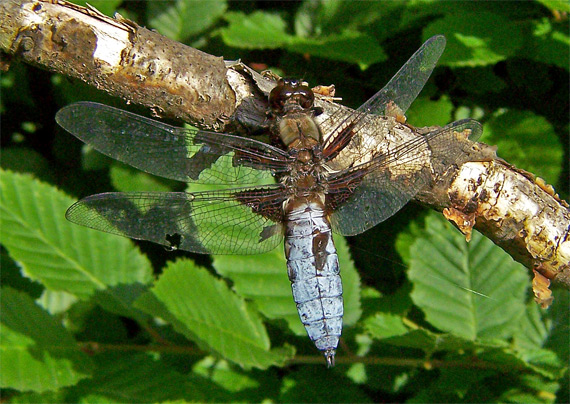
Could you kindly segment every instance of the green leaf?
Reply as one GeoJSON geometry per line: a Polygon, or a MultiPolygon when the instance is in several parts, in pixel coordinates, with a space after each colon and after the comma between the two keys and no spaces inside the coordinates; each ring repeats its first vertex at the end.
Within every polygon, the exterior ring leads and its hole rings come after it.
{"type": "MultiPolygon", "coordinates": [[[[268,253],[252,256],[214,256],[214,267],[218,273],[232,280],[234,289],[240,295],[255,302],[256,306],[268,319],[285,319],[290,329],[298,335],[305,335],[305,330],[300,321],[292,295],[290,282],[287,276],[287,268],[283,250],[278,248],[268,253]]],[[[343,292],[345,314],[343,321],[344,325],[354,325],[361,315],[360,300],[360,279],[351,259],[345,239],[339,236],[334,236],[338,254],[344,293],[343,292]]]]}
{"type": "Polygon", "coordinates": [[[229,23],[229,27],[220,29],[221,37],[227,45],[244,49],[270,49],[285,48],[293,52],[358,64],[364,69],[373,63],[384,60],[387,58],[375,39],[368,35],[354,31],[346,30],[339,34],[309,38],[287,34],[285,21],[278,15],[257,11],[249,15],[237,12],[227,13],[224,17],[229,23]]]}
{"type": "Polygon", "coordinates": [[[213,266],[219,274],[230,279],[237,294],[254,302],[258,310],[266,317],[270,319],[284,319],[289,325],[290,329],[298,335],[304,335],[305,331],[299,320],[292,296],[290,282],[287,276],[286,262],[282,248],[277,248],[268,253],[248,256],[238,255],[234,256],[224,255],[213,256],[213,266]]]}
{"type": "Polygon", "coordinates": [[[553,380],[561,378],[568,370],[568,364],[563,364],[555,353],[546,349],[535,348],[531,349],[521,349],[517,351],[517,356],[521,358],[529,368],[541,375],[553,380]]]}
{"type": "Polygon", "coordinates": [[[228,397],[223,395],[219,386],[215,386],[206,379],[192,375],[183,375],[175,371],[163,361],[146,354],[109,354],[96,355],[95,360],[97,367],[93,379],[82,381],[72,391],[72,396],[82,397],[85,403],[109,402],[114,403],[149,403],[170,402],[174,400],[180,400],[184,402],[198,402],[215,401],[209,397],[214,397],[221,401],[227,401],[228,397]]]}
{"type": "Polygon", "coordinates": [[[498,148],[497,154],[502,158],[519,167],[545,179],[549,183],[556,183],[559,177],[562,168],[563,150],[559,140],[551,124],[543,117],[535,115],[530,111],[502,111],[496,114],[485,125],[484,133],[482,141],[491,145],[496,144],[498,148]]]}
{"type": "Polygon", "coordinates": [[[408,276],[414,287],[411,295],[413,302],[424,311],[427,321],[439,329],[470,340],[480,339],[507,338],[512,335],[518,320],[524,311],[524,300],[529,281],[526,270],[492,242],[474,230],[470,243],[466,242],[463,235],[438,216],[434,214],[427,217],[425,229],[422,236],[415,241],[410,250],[411,258],[408,276]]]}
{"type": "Polygon", "coordinates": [[[90,376],[92,368],[90,360],[79,348],[70,334],[47,313],[39,307],[25,294],[4,286],[1,293],[0,330],[0,343],[2,362],[2,370],[0,374],[0,387],[28,391],[42,392],[56,390],[62,387],[74,385],[80,380],[90,376]]]}
{"type": "Polygon", "coordinates": [[[249,374],[234,367],[230,366],[229,362],[223,360],[219,360],[212,357],[207,357],[193,365],[193,372],[204,377],[210,379],[217,384],[227,390],[233,393],[250,389],[260,389],[260,381],[255,379],[249,374]]]}
{"type": "Polygon", "coordinates": [[[447,352],[451,355],[448,359],[456,361],[465,361],[466,366],[472,362],[474,356],[491,364],[508,368],[519,369],[526,368],[551,379],[560,378],[566,370],[554,352],[544,349],[537,348],[529,349],[513,349],[508,342],[497,339],[491,340],[472,340],[456,335],[435,333],[426,329],[416,329],[408,331],[402,321],[390,315],[378,315],[367,320],[365,326],[369,335],[382,341],[382,343],[404,348],[410,348],[421,349],[430,355],[437,352],[447,352]]]}
{"type": "Polygon", "coordinates": [[[379,313],[372,317],[365,320],[365,328],[368,333],[378,339],[388,338],[394,336],[404,335],[408,332],[408,328],[405,326],[401,317],[396,315],[385,313],[379,313]]]}
{"type": "Polygon", "coordinates": [[[41,284],[32,281],[21,273],[21,267],[12,259],[8,256],[7,252],[4,248],[0,248],[0,285],[9,286],[15,289],[26,293],[33,299],[39,298],[45,289],[41,284]]]}
{"type": "MultiPolygon", "coordinates": [[[[553,24],[549,18],[543,18],[542,20],[536,21],[532,21],[533,27],[532,36],[526,37],[525,45],[521,50],[520,55],[524,57],[535,60],[541,63],[552,64],[567,70],[570,70],[570,38],[568,31],[567,25],[557,24],[553,24]]],[[[566,2],[566,5],[570,4],[566,2]]]]}
{"type": "Polygon", "coordinates": [[[439,371],[439,376],[434,379],[427,388],[422,389],[420,393],[407,402],[414,403],[429,403],[433,402],[446,403],[450,403],[471,402],[475,403],[492,402],[494,398],[489,390],[477,391],[476,397],[466,395],[473,386],[485,385],[484,377],[493,376],[494,372],[489,370],[474,369],[464,368],[444,368],[439,371]]]}
{"type": "Polygon", "coordinates": [[[436,34],[446,34],[447,42],[446,50],[439,61],[439,64],[455,67],[468,66],[482,66],[497,63],[515,54],[522,45],[520,26],[496,14],[488,12],[464,12],[462,13],[450,14],[430,24],[424,30],[423,35],[424,41],[436,34]]]}
{"type": "Polygon", "coordinates": [[[394,323],[396,319],[391,319],[389,323],[384,320],[379,324],[379,318],[372,318],[367,321],[366,326],[367,332],[373,337],[382,341],[382,343],[404,348],[409,348],[420,349],[428,353],[441,352],[441,351],[460,352],[467,350],[475,350],[504,349],[508,348],[508,344],[499,340],[495,340],[491,342],[484,342],[472,341],[456,335],[436,333],[423,328],[403,332],[403,323],[400,325],[393,325],[398,328],[391,335],[390,330],[386,328],[387,324],[394,323]]]}
{"type": "Polygon", "coordinates": [[[32,174],[37,177],[47,181],[52,180],[53,174],[50,169],[49,164],[46,158],[36,151],[32,149],[21,147],[13,147],[9,148],[3,148],[2,151],[1,167],[5,170],[9,170],[17,172],[32,174]]]}
{"type": "Polygon", "coordinates": [[[552,291],[555,298],[554,302],[548,310],[548,316],[551,322],[548,339],[546,342],[545,346],[558,354],[559,358],[563,360],[570,357],[570,345],[566,342],[570,340],[570,327],[568,327],[568,319],[570,316],[570,293],[566,290],[562,288],[556,288],[552,291]]]}
{"type": "Polygon", "coordinates": [[[344,31],[342,34],[310,38],[296,37],[292,38],[285,47],[290,51],[302,54],[309,54],[313,56],[334,60],[358,64],[363,71],[372,64],[386,60],[387,56],[378,44],[376,39],[366,34],[350,31],[344,31]]]}
{"type": "Polygon", "coordinates": [[[560,384],[555,382],[551,382],[540,376],[535,374],[524,374],[519,377],[517,385],[509,386],[500,396],[496,398],[495,402],[515,403],[536,404],[541,404],[564,403],[569,402],[568,390],[562,394],[557,401],[556,397],[556,393],[560,386],[560,384]]]}
{"type": "Polygon", "coordinates": [[[176,0],[174,1],[154,1],[148,2],[147,15],[150,26],[170,38],[178,41],[182,41],[191,36],[201,33],[215,23],[217,19],[223,15],[227,7],[227,2],[224,0],[210,0],[206,1],[194,0],[176,0]]]}
{"type": "Polygon", "coordinates": [[[249,307],[245,301],[230,291],[224,282],[215,278],[204,269],[196,267],[190,260],[180,260],[169,264],[154,287],[137,301],[136,306],[149,314],[158,316],[172,323],[176,330],[195,342],[203,349],[218,353],[223,357],[246,368],[254,367],[266,368],[272,365],[282,364],[294,355],[290,346],[271,350],[268,336],[259,315],[249,307]]]}
{"type": "Polygon", "coordinates": [[[570,13],[570,4],[568,1],[564,0],[537,0],[538,2],[542,4],[549,9],[553,11],[558,11],[570,13]]]}
{"type": "Polygon", "coordinates": [[[32,392],[17,394],[19,395],[10,397],[10,403],[17,404],[30,404],[45,403],[56,404],[60,403],[65,404],[66,402],[65,398],[66,394],[66,389],[62,389],[54,392],[36,393],[32,392]]]}
{"type": "Polygon", "coordinates": [[[307,1],[303,2],[297,11],[295,17],[295,31],[297,35],[307,37],[311,35],[334,34],[347,30],[356,31],[363,31],[367,30],[374,33],[374,36],[378,38],[378,30],[372,24],[376,22],[380,22],[397,12],[397,9],[404,5],[400,2],[353,2],[341,0],[328,0],[326,1],[307,1]],[[342,20],[342,24],[338,23],[342,20]]]}
{"type": "Polygon", "coordinates": [[[454,108],[448,97],[444,96],[436,101],[430,100],[429,98],[423,97],[416,99],[406,114],[409,122],[416,127],[431,126],[436,125],[443,126],[452,121],[452,112],[454,108]]]}
{"type": "Polygon", "coordinates": [[[0,234],[2,243],[8,250],[11,257],[21,265],[24,273],[32,279],[39,281],[52,290],[66,291],[81,298],[85,298],[110,286],[133,283],[147,284],[152,279],[150,263],[133,245],[130,240],[98,232],[69,223],[64,218],[65,211],[75,200],[65,195],[53,187],[38,181],[27,175],[17,174],[7,171],[1,171],[0,184],[0,234]]]}
{"type": "Polygon", "coordinates": [[[372,401],[364,392],[360,390],[340,373],[336,373],[333,377],[330,372],[316,366],[310,367],[302,367],[284,375],[281,390],[277,402],[294,403],[306,402],[317,403],[347,403],[370,402],[372,401]]]}
{"type": "Polygon", "coordinates": [[[542,347],[548,336],[548,331],[546,325],[543,320],[539,307],[536,302],[532,301],[527,303],[527,307],[524,315],[522,316],[516,331],[513,336],[514,344],[516,347],[524,349],[537,349],[542,347]]]}
{"type": "Polygon", "coordinates": [[[66,312],[70,307],[78,301],[78,298],[74,295],[64,292],[59,291],[55,291],[48,289],[44,289],[42,295],[35,302],[51,314],[58,314],[66,312]]]}
{"type": "Polygon", "coordinates": [[[249,15],[239,12],[228,12],[223,16],[229,24],[228,27],[220,29],[221,36],[226,45],[243,49],[275,49],[280,48],[290,41],[291,36],[285,33],[286,26],[284,21],[280,16],[260,11],[256,11],[249,15]]]}

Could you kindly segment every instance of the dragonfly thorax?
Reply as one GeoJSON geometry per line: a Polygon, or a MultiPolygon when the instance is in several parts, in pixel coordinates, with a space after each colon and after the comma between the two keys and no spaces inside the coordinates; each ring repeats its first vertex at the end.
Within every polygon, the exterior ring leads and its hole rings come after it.
{"type": "Polygon", "coordinates": [[[316,143],[322,143],[322,135],[318,125],[314,120],[315,110],[313,106],[315,95],[305,82],[299,80],[289,79],[280,79],[275,87],[269,95],[270,115],[274,121],[272,128],[273,135],[281,141],[283,145],[290,149],[312,149],[316,143]]]}

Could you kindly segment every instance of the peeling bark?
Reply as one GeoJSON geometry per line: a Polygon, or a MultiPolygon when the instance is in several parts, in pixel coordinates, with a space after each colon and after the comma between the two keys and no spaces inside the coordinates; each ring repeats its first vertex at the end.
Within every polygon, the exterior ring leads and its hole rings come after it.
{"type": "Polygon", "coordinates": [[[547,186],[542,179],[538,178],[527,172],[518,169],[499,159],[491,161],[471,162],[463,164],[447,191],[451,203],[450,210],[443,211],[447,218],[452,220],[468,235],[473,226],[480,231],[509,253],[515,260],[539,273],[546,278],[568,285],[570,284],[570,211],[567,203],[558,197],[551,186],[547,186]],[[453,214],[451,208],[462,215],[453,214]]]}
{"type": "MultiPolygon", "coordinates": [[[[261,76],[237,61],[233,63],[186,46],[120,17],[110,18],[91,8],[85,8],[60,0],[3,0],[0,4],[0,50],[2,57],[0,68],[7,70],[12,59],[18,59],[37,67],[78,79],[125,100],[151,108],[156,116],[178,118],[204,129],[226,132],[238,132],[245,128],[262,129],[265,124],[266,96],[274,85],[274,78],[261,76]]],[[[562,200],[541,180],[497,158],[493,147],[474,143],[446,173],[434,173],[434,181],[416,197],[417,201],[443,212],[469,238],[472,227],[479,230],[518,261],[537,273],[534,290],[541,304],[548,304],[548,278],[570,287],[570,211],[566,202],[562,200]]],[[[339,122],[339,117],[350,113],[351,109],[329,102],[327,95],[317,94],[317,105],[323,108],[321,122],[339,122]],[[337,119],[326,120],[332,114],[338,114],[337,119]]],[[[422,134],[433,128],[418,128],[417,133],[422,134]]],[[[323,132],[333,129],[325,126],[323,132]]]]}
{"type": "Polygon", "coordinates": [[[227,81],[225,64],[222,58],[207,54],[153,32],[119,16],[114,19],[101,14],[94,9],[82,7],[63,1],[29,1],[7,0],[0,3],[0,44],[2,52],[32,65],[78,79],[110,94],[151,108],[156,116],[168,116],[199,124],[205,128],[222,130],[235,110],[235,94],[227,81]]]}

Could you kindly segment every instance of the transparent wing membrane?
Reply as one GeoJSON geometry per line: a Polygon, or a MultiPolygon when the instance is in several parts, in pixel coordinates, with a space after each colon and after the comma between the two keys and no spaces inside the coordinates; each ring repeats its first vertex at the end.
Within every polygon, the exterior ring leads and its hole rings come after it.
{"type": "Polygon", "coordinates": [[[128,112],[101,104],[89,102],[79,102],[63,108],[56,115],[57,123],[78,138],[103,154],[151,174],[179,181],[213,184],[256,184],[269,179],[272,173],[287,171],[288,155],[282,150],[258,141],[241,137],[172,126],[128,112]]]}
{"type": "MultiPolygon", "coordinates": [[[[376,148],[378,143],[383,141],[383,137],[368,137],[369,141],[367,142],[362,134],[364,128],[377,125],[377,117],[388,115],[394,116],[404,114],[419,94],[425,85],[445,48],[446,42],[444,35],[438,35],[430,38],[416,51],[386,85],[353,113],[347,117],[339,118],[333,114],[326,121],[325,126],[335,128],[325,139],[325,149],[332,144],[339,142],[339,137],[345,137],[348,129],[352,140],[347,149],[359,149],[364,157],[366,155],[363,143],[367,143],[369,150],[376,148]]],[[[354,156],[355,161],[363,161],[355,159],[359,157],[354,156]]]]}
{"type": "Polygon", "coordinates": [[[370,161],[332,175],[329,182],[330,199],[333,204],[337,195],[342,201],[331,215],[331,223],[335,231],[344,235],[353,235],[361,233],[390,217],[403,207],[432,177],[432,171],[441,172],[442,168],[450,166],[468,147],[468,143],[464,141],[468,136],[470,140],[476,140],[482,132],[482,127],[477,121],[468,119],[453,123],[423,136],[417,135],[414,139],[396,147],[386,153],[379,152],[376,157],[370,161]],[[356,190],[345,201],[342,194],[346,190],[341,186],[334,186],[351,181],[356,190]],[[432,163],[437,163],[440,167],[433,167],[432,163]]]}
{"type": "Polygon", "coordinates": [[[384,87],[366,102],[358,108],[358,111],[369,114],[380,115],[386,115],[388,104],[392,102],[399,107],[404,114],[417,97],[425,85],[443,52],[447,41],[443,35],[437,35],[430,38],[417,50],[384,87]]]}
{"type": "Polygon", "coordinates": [[[158,193],[146,192],[124,193],[105,193],[90,196],[81,200],[70,207],[66,214],[67,219],[75,223],[98,230],[131,238],[151,241],[175,249],[207,254],[254,254],[273,250],[282,240],[281,224],[269,217],[263,216],[264,210],[269,213],[273,203],[280,203],[281,188],[277,186],[252,189],[237,189],[197,193],[158,193]]]}

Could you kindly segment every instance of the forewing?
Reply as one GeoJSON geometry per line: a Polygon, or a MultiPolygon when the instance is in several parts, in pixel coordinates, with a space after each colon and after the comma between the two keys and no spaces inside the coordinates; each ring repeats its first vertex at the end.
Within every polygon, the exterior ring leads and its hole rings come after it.
{"type": "Polygon", "coordinates": [[[345,148],[352,153],[356,152],[364,156],[377,147],[384,139],[382,135],[388,133],[389,127],[394,121],[386,120],[384,116],[397,117],[405,113],[425,85],[445,48],[446,41],[444,35],[437,35],[427,40],[412,56],[393,77],[388,84],[355,111],[348,114],[340,108],[338,113],[334,113],[322,123],[323,127],[334,128],[325,139],[324,150],[325,159],[331,159],[335,157],[345,148]],[[375,137],[365,136],[371,126],[378,127],[375,137]]]}
{"type": "Polygon", "coordinates": [[[213,184],[257,184],[270,179],[272,172],[281,172],[287,170],[288,155],[279,149],[258,141],[241,137],[198,130],[180,128],[105,105],[91,102],[80,102],[62,108],[55,117],[58,124],[78,138],[103,154],[151,174],[179,181],[213,184]]]}
{"type": "Polygon", "coordinates": [[[147,192],[125,193],[105,193],[90,196],[81,200],[70,207],[66,214],[67,219],[75,223],[98,230],[136,239],[152,241],[170,248],[205,254],[254,254],[273,250],[282,240],[282,228],[279,217],[283,195],[282,187],[276,185],[253,189],[236,189],[196,193],[155,193],[147,192]]]}
{"type": "Polygon", "coordinates": [[[329,182],[328,204],[333,210],[331,217],[331,225],[336,232],[345,235],[353,235],[361,233],[392,216],[408,202],[432,177],[433,172],[440,173],[456,161],[459,156],[470,146],[465,139],[476,140],[482,131],[481,125],[475,120],[461,120],[422,136],[418,135],[411,140],[389,151],[381,152],[371,161],[331,175],[329,182]]]}
{"type": "Polygon", "coordinates": [[[357,110],[368,114],[383,115],[387,115],[386,108],[391,101],[398,106],[402,113],[405,113],[421,91],[431,74],[444,50],[447,41],[443,35],[437,35],[428,39],[410,58],[391,79],[386,86],[379,91],[357,110]]]}

